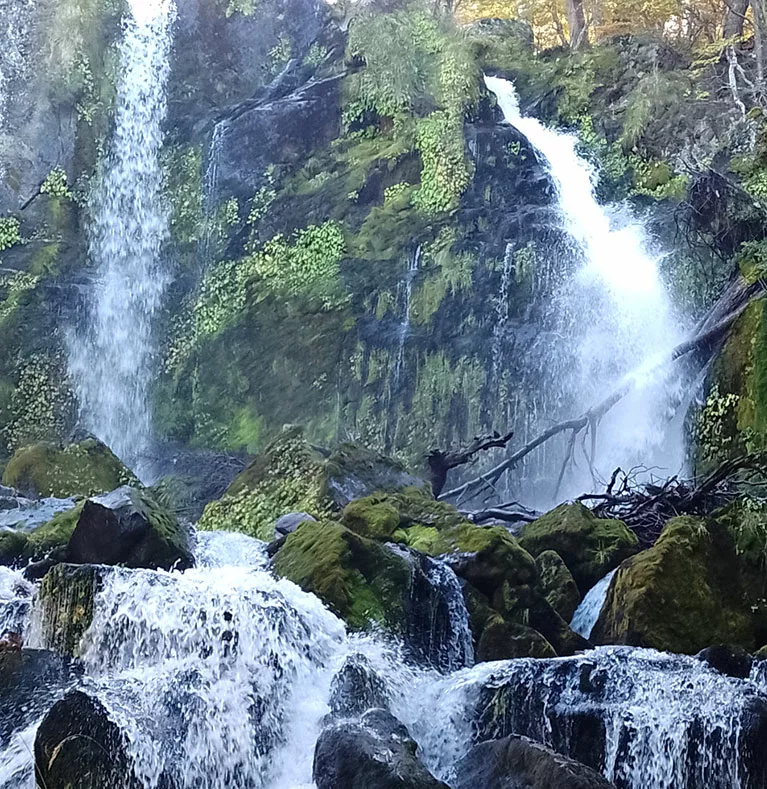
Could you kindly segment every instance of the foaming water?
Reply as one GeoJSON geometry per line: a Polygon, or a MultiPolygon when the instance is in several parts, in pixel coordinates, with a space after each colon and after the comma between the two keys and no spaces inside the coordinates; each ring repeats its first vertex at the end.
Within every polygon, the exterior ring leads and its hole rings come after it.
{"type": "Polygon", "coordinates": [[[577,137],[545,127],[538,119],[522,116],[513,84],[500,78],[485,76],[486,85],[497,97],[505,120],[523,134],[538,153],[554,185],[557,203],[570,244],[573,265],[552,299],[552,337],[556,339],[547,353],[548,385],[555,390],[548,401],[561,404],[562,414],[546,413],[547,426],[559,417],[577,416],[597,404],[631,376],[635,388],[604,417],[600,425],[591,465],[584,460],[565,480],[560,497],[578,494],[607,478],[615,467],[643,464],[676,473],[684,464],[684,442],[681,427],[668,428],[679,398],[678,381],[667,366],[654,361],[665,358],[684,337],[660,276],[658,255],[653,253],[644,228],[624,205],[600,207],[594,192],[595,173],[591,165],[577,154],[577,137]]]}
{"type": "Polygon", "coordinates": [[[23,634],[27,627],[30,614],[34,590],[32,584],[25,579],[21,571],[16,571],[6,567],[0,566],[0,639],[8,632],[23,634]]]}
{"type": "Polygon", "coordinates": [[[113,137],[90,201],[90,230],[89,251],[96,273],[85,331],[69,336],[69,368],[76,385],[82,424],[106,443],[145,480],[151,477],[152,418],[148,395],[153,353],[152,326],[169,278],[161,256],[168,229],[168,216],[162,200],[162,174],[159,158],[166,107],[165,89],[168,76],[172,26],[175,14],[173,0],[130,0],[120,52],[120,66],[113,137]]]}

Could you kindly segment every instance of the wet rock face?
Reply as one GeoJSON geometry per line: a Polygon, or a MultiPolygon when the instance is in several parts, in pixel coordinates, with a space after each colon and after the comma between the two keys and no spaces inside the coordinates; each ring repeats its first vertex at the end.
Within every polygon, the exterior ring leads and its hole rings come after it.
{"type": "Polygon", "coordinates": [[[372,668],[364,655],[356,654],[347,658],[339,673],[335,676],[332,683],[330,701],[331,715],[337,718],[361,717],[367,711],[374,708],[383,709],[388,708],[388,694],[384,683],[372,668]]]}
{"type": "Polygon", "coordinates": [[[189,531],[171,515],[160,508],[148,496],[133,488],[124,486],[107,494],[87,500],[68,544],[67,557],[70,562],[81,564],[123,565],[134,568],[172,568],[185,569],[194,565],[189,531]]]}
{"type": "Polygon", "coordinates": [[[80,691],[72,691],[50,709],[38,729],[34,747],[38,784],[53,789],[96,789],[109,786],[115,789],[137,789],[141,785],[133,773],[126,747],[124,736],[103,705],[95,698],[80,691]]]}
{"type": "Polygon", "coordinates": [[[565,660],[524,660],[501,665],[481,689],[478,707],[477,741],[497,740],[513,734],[529,737],[609,777],[620,789],[644,789],[655,786],[679,786],[688,789],[762,789],[767,771],[763,739],[767,721],[767,696],[754,684],[726,676],[694,658],[624,648],[599,650],[565,660]]]}
{"type": "Polygon", "coordinates": [[[453,789],[544,789],[609,789],[615,786],[596,771],[574,760],[564,756],[528,738],[512,735],[502,739],[489,741],[476,746],[458,763],[453,789]]]}
{"type": "Polygon", "coordinates": [[[386,710],[375,709],[366,712],[358,722],[347,721],[328,728],[320,735],[315,750],[313,775],[318,789],[339,789],[343,787],[364,787],[370,789],[446,789],[446,785],[434,778],[416,757],[417,746],[405,726],[386,710]]]}
{"type": "Polygon", "coordinates": [[[0,647],[0,725],[0,748],[5,744],[13,732],[23,728],[37,718],[55,699],[60,690],[80,673],[69,658],[43,650],[31,649],[13,649],[0,647]]]}

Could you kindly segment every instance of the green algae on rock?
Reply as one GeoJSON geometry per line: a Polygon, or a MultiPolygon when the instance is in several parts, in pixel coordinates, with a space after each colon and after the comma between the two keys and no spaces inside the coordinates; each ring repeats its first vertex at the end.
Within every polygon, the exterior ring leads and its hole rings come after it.
{"type": "Polygon", "coordinates": [[[685,516],[670,520],[653,547],[629,559],[617,571],[591,638],[597,643],[625,644],[691,654],[711,645],[726,644],[752,650],[766,641],[763,587],[757,592],[753,585],[755,573],[738,553],[732,532],[722,520],[696,518],[685,516]]]}
{"type": "Polygon", "coordinates": [[[47,497],[89,496],[110,491],[122,485],[139,485],[137,478],[111,451],[106,445],[94,439],[62,446],[49,443],[34,444],[17,450],[7,465],[3,474],[2,483],[25,493],[47,497]]]}
{"type": "Polygon", "coordinates": [[[404,624],[404,596],[410,588],[411,571],[408,563],[383,545],[359,535],[337,522],[325,521],[320,523],[306,522],[301,524],[295,532],[289,534],[274,559],[273,566],[277,575],[289,579],[307,591],[315,594],[354,629],[366,629],[372,624],[382,625],[395,632],[401,632],[404,624]]]}
{"type": "Polygon", "coordinates": [[[580,503],[561,505],[524,527],[520,534],[520,544],[535,557],[547,550],[556,551],[569,569],[582,595],[586,593],[593,585],[627,558],[639,550],[638,538],[619,520],[598,519],[590,510],[580,503]]]}
{"type": "Polygon", "coordinates": [[[566,621],[570,621],[581,599],[577,586],[570,572],[561,557],[554,551],[549,550],[541,552],[536,558],[536,565],[539,572],[541,585],[547,600],[554,610],[566,621]]]}

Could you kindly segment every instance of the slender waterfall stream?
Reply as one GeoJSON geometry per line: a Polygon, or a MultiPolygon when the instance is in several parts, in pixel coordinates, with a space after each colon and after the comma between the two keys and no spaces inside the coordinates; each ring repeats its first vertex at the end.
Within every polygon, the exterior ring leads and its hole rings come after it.
{"type": "Polygon", "coordinates": [[[162,173],[159,158],[166,107],[165,89],[169,71],[169,56],[174,15],[173,0],[130,0],[121,47],[114,134],[90,201],[91,222],[89,251],[97,276],[91,292],[86,329],[69,336],[69,365],[79,399],[82,424],[113,449],[141,478],[151,476],[152,419],[148,395],[153,363],[152,321],[160,305],[169,277],[161,256],[169,221],[162,200],[162,173]]]}
{"type": "MultiPolygon", "coordinates": [[[[548,128],[535,118],[523,116],[513,83],[497,77],[485,76],[486,87],[495,94],[506,122],[515,127],[537,151],[552,181],[563,226],[571,242],[573,269],[554,295],[552,306],[555,323],[550,335],[560,339],[548,352],[549,379],[563,410],[562,418],[583,414],[632,377],[635,390],[607,414],[599,426],[595,457],[581,464],[558,493],[560,499],[589,490],[594,483],[593,475],[606,479],[617,465],[626,468],[642,463],[674,474],[684,465],[684,446],[681,430],[667,429],[677,403],[676,379],[671,371],[658,364],[684,336],[659,273],[659,256],[652,253],[644,228],[624,206],[602,207],[595,198],[595,170],[577,152],[578,137],[548,128]]],[[[556,414],[545,414],[548,420],[556,419],[556,414]]]]}

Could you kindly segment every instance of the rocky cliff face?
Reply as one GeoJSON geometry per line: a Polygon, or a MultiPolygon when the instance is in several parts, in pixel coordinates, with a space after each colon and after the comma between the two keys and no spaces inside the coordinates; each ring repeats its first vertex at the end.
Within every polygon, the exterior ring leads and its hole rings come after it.
{"type": "MultiPolygon", "coordinates": [[[[365,11],[343,20],[332,7],[310,0],[199,0],[179,6],[171,71],[164,165],[172,234],[165,253],[176,275],[159,333],[162,352],[154,393],[157,431],[171,441],[219,449],[256,451],[287,422],[302,422],[318,443],[353,438],[413,460],[433,445],[461,442],[487,428],[515,426],[521,440],[568,404],[545,402],[547,322],[543,309],[570,265],[560,221],[552,208],[552,185],[535,153],[513,128],[505,126],[480,80],[483,69],[509,75],[534,114],[579,130],[585,151],[602,165],[600,189],[607,199],[631,196],[661,240],[676,239],[666,267],[690,309],[700,309],[729,273],[677,235],[673,218],[703,162],[722,149],[746,150],[754,119],[733,127],[733,108],[704,90],[717,68],[702,78],[683,57],[657,43],[624,39],[581,53],[533,53],[526,29],[514,23],[484,22],[462,31],[411,8],[365,11]]],[[[109,131],[115,57],[122,7],[111,0],[40,1],[16,10],[21,68],[2,55],[2,74],[8,74],[0,165],[7,174],[0,189],[0,335],[0,415],[5,453],[28,441],[63,436],[73,427],[76,410],[62,350],[62,336],[77,322],[89,269],[86,240],[87,196],[109,131]]],[[[698,206],[708,192],[688,192],[698,206]]]]}

